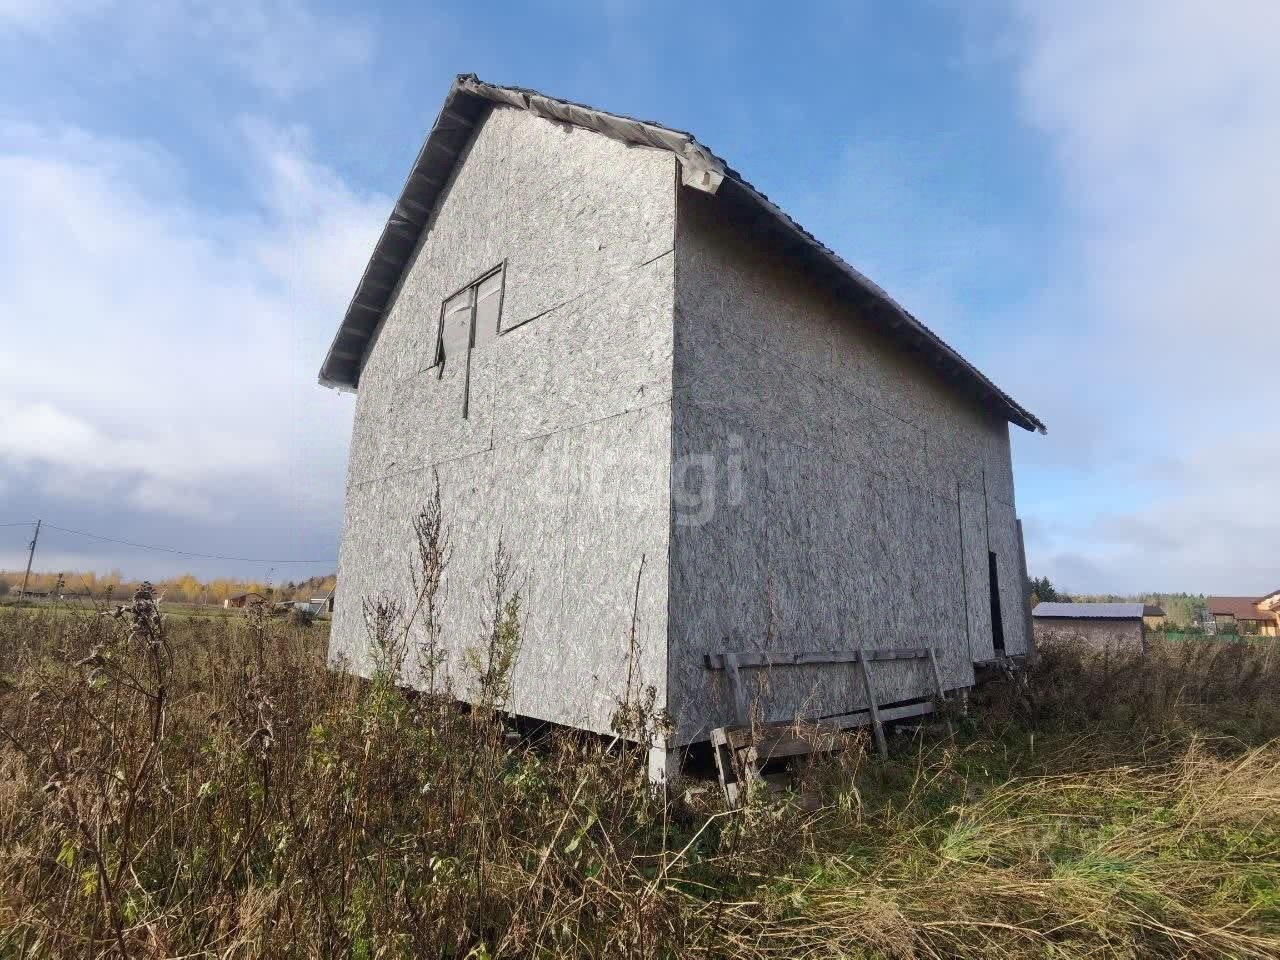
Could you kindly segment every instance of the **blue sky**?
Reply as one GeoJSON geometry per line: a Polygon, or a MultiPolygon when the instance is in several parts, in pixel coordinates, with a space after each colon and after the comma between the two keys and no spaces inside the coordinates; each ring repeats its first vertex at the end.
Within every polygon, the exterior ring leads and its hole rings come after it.
{"type": "MultiPolygon", "coordinates": [[[[1232,3],[1229,14],[1197,1],[1053,4],[1001,2],[729,4],[608,3],[315,5],[299,2],[0,0],[0,450],[0,524],[41,515],[57,526],[198,552],[258,558],[327,560],[335,556],[352,399],[315,386],[315,372],[391,202],[454,74],[465,71],[691,130],[794,216],[888,290],[1047,423],[1048,436],[1015,435],[1015,466],[1032,570],[1078,591],[1178,590],[1254,593],[1280,586],[1280,444],[1275,440],[1276,310],[1271,292],[1280,204],[1274,171],[1280,150],[1280,8],[1268,0],[1232,3]]],[[[200,561],[49,532],[38,566],[116,568],[133,575],[251,573],[286,580],[333,566],[200,561]]],[[[0,567],[19,564],[27,531],[0,526],[0,567]]]]}

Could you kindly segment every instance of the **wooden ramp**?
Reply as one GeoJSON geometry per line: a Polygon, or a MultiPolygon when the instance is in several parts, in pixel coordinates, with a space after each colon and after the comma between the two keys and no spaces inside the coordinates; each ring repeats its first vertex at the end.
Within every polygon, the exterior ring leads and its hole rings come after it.
{"type": "Polygon", "coordinates": [[[711,740],[721,784],[730,807],[736,807],[752,787],[768,783],[762,768],[771,760],[799,759],[839,749],[845,742],[845,730],[870,724],[880,758],[887,759],[888,749],[884,731],[885,723],[935,713],[934,703],[925,701],[889,706],[881,705],[872,671],[875,663],[903,660],[928,660],[931,666],[937,700],[945,700],[945,690],[934,649],[930,647],[797,652],[782,654],[735,652],[706,655],[706,668],[726,672],[734,710],[734,725],[713,729],[711,740]],[[868,706],[846,714],[814,720],[799,720],[789,723],[752,724],[747,689],[742,674],[744,670],[816,664],[849,664],[860,676],[868,706]]]}

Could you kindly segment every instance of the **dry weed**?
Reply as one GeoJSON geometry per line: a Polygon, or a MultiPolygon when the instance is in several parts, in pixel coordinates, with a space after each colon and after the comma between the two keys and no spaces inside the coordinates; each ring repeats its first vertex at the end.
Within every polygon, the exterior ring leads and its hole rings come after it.
{"type": "Polygon", "coordinates": [[[854,747],[807,779],[824,803],[809,813],[792,797],[726,812],[712,792],[653,791],[645,778],[644,742],[666,728],[652,690],[628,688],[613,742],[563,731],[533,742],[510,737],[500,711],[518,647],[519,597],[510,567],[495,563],[492,615],[479,636],[470,684],[493,710],[459,707],[444,672],[436,613],[448,536],[430,505],[418,519],[421,573],[412,604],[372,603],[369,627],[382,669],[369,681],[326,668],[323,631],[264,618],[170,623],[159,600],[145,589],[120,610],[70,614],[31,609],[0,611],[0,957],[953,957],[1272,957],[1280,955],[1280,752],[1275,645],[1214,643],[1157,646],[1148,657],[1101,660],[1083,650],[1047,650],[1029,680],[1030,698],[990,692],[954,738],[920,742],[881,765],[854,747]],[[405,689],[405,673],[425,690],[405,689]]]}

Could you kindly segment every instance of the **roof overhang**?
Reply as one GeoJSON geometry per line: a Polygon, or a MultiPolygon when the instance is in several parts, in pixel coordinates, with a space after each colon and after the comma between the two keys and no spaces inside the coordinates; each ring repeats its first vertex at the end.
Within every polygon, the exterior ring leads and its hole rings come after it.
{"type": "Polygon", "coordinates": [[[818,240],[690,134],[657,124],[606,112],[525,89],[487,84],[473,75],[460,75],[454,80],[440,112],[417,157],[320,369],[319,383],[341,389],[355,389],[367,351],[458,161],[475,129],[494,105],[515,107],[556,122],[572,124],[627,143],[667,150],[677,158],[683,185],[747,205],[755,211],[761,227],[778,234],[785,247],[825,274],[840,293],[857,303],[872,322],[936,369],[943,377],[1010,422],[1031,431],[1046,432],[1042,422],[1003,391],[879,287],[818,240]]]}
{"type": "Polygon", "coordinates": [[[1032,616],[1038,620],[1141,620],[1144,616],[1144,604],[1129,602],[1076,602],[1042,601],[1033,609],[1032,616]]]}

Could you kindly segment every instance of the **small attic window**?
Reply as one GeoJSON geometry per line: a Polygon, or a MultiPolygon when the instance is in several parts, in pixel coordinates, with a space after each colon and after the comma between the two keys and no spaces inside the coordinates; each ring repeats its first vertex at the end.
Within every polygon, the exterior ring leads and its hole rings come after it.
{"type": "Polygon", "coordinates": [[[465,354],[471,349],[492,342],[499,333],[504,284],[505,263],[490,271],[443,301],[433,365],[442,365],[465,354]]]}
{"type": "Polygon", "coordinates": [[[505,262],[446,299],[442,303],[434,362],[438,369],[438,377],[443,378],[446,365],[461,360],[463,364],[463,388],[462,417],[467,418],[469,409],[471,350],[493,342],[499,334],[505,270],[505,262]]]}

